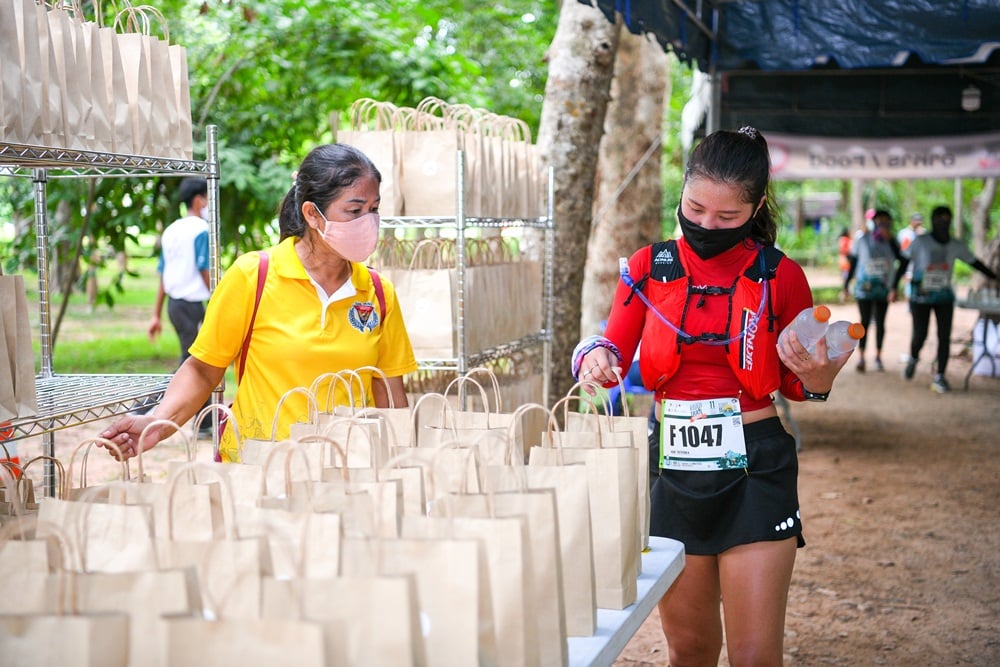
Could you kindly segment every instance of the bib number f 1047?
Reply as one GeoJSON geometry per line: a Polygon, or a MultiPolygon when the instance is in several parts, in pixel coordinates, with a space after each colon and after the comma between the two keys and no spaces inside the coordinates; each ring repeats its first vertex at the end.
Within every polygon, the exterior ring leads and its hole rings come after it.
{"type": "Polygon", "coordinates": [[[663,400],[660,439],[660,468],[689,471],[716,471],[724,469],[745,468],[747,464],[746,448],[742,425],[742,415],[737,398],[719,398],[694,401],[663,400]]]}

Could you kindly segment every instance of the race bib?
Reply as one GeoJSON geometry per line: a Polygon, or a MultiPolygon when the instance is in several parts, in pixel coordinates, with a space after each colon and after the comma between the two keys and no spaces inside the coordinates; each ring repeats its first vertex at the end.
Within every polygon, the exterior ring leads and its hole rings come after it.
{"type": "Polygon", "coordinates": [[[950,287],[951,271],[943,269],[933,269],[929,268],[924,272],[921,284],[922,290],[926,292],[936,292],[948,290],[950,287]]]}
{"type": "Polygon", "coordinates": [[[718,398],[694,401],[663,400],[660,439],[660,468],[687,471],[716,471],[724,469],[747,468],[746,446],[742,426],[742,416],[738,398],[718,398]]]}
{"type": "Polygon", "coordinates": [[[873,258],[865,263],[864,274],[870,279],[877,280],[887,284],[891,266],[890,260],[886,258],[873,258]]]}

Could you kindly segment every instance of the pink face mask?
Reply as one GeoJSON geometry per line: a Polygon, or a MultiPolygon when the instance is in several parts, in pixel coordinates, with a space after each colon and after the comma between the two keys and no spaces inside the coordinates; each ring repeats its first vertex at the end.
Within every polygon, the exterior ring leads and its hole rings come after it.
{"type": "Polygon", "coordinates": [[[368,258],[374,251],[377,245],[379,234],[380,218],[378,213],[371,212],[349,221],[341,222],[328,220],[316,206],[317,211],[326,223],[326,227],[322,234],[324,241],[336,252],[350,261],[361,262],[368,258]]]}

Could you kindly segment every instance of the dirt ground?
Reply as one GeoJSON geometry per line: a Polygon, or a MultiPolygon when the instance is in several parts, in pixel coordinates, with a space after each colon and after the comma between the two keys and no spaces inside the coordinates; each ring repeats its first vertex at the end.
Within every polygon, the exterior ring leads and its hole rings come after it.
{"type": "MultiPolygon", "coordinates": [[[[906,303],[891,304],[883,353],[885,372],[856,373],[854,358],[837,379],[828,404],[793,403],[791,413],[801,430],[799,493],[806,547],[798,551],[790,592],[784,643],[786,665],[965,665],[994,666],[1000,664],[1000,462],[1000,379],[972,376],[968,392],[961,388],[971,360],[967,345],[977,313],[956,308],[951,359],[946,373],[954,391],[943,395],[930,391],[930,361],[936,334],[933,325],[914,379],[907,383],[901,374],[910,339],[910,322],[906,303]]],[[[667,665],[667,647],[654,610],[615,663],[619,667],[667,665]]],[[[858,319],[854,303],[832,307],[834,319],[858,319]]],[[[872,366],[874,343],[871,339],[867,355],[868,367],[872,366]]],[[[729,665],[724,649],[719,665],[729,665]]]]}
{"type": "MultiPolygon", "coordinates": [[[[1000,462],[997,426],[1000,421],[1000,379],[973,376],[968,392],[961,388],[970,362],[967,348],[976,312],[957,308],[948,378],[955,390],[943,396],[929,390],[934,324],[914,380],[907,382],[900,376],[909,342],[910,322],[905,302],[891,305],[884,352],[885,372],[856,373],[853,359],[837,380],[828,404],[793,404],[791,414],[801,430],[803,449],[800,455],[800,502],[807,546],[798,552],[791,588],[785,637],[785,665],[1000,665],[1000,557],[1000,462]]],[[[666,645],[655,610],[615,663],[619,667],[667,665],[666,645]]],[[[56,432],[58,455],[68,455],[69,446],[98,431],[102,422],[56,432]]],[[[833,307],[835,319],[857,319],[855,304],[833,307]]],[[[22,459],[38,453],[40,437],[21,442],[22,459]]],[[[158,447],[150,458],[177,456],[158,447]]],[[[868,361],[872,365],[873,340],[869,344],[868,361]]],[[[729,665],[724,649],[720,665],[729,665]]]]}

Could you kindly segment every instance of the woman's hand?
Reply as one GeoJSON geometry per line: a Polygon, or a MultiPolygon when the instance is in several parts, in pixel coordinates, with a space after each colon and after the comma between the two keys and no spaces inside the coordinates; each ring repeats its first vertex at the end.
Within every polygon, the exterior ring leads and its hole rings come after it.
{"type": "MultiPolygon", "coordinates": [[[[147,426],[158,419],[154,415],[127,415],[117,420],[109,427],[100,433],[99,436],[117,445],[124,459],[132,458],[139,453],[140,437],[143,452],[147,451],[173,433],[173,429],[166,423],[158,424],[146,430],[147,426]]],[[[118,452],[107,446],[109,454],[114,458],[118,459],[118,452]]],[[[99,442],[98,446],[105,446],[99,442]]]]}
{"type": "MultiPolygon", "coordinates": [[[[621,376],[621,363],[617,356],[605,347],[596,347],[585,355],[580,363],[579,381],[595,383],[602,386],[610,382],[617,382],[621,376]]],[[[592,387],[585,384],[584,388],[587,393],[593,396],[596,392],[592,387]]]]}
{"type": "Polygon", "coordinates": [[[792,331],[777,346],[779,357],[783,364],[800,379],[804,388],[814,393],[826,393],[831,390],[835,377],[846,364],[853,352],[841,356],[832,360],[828,358],[828,349],[825,338],[821,338],[817,343],[814,351],[810,354],[800,342],[796,333],[792,331]]]}

